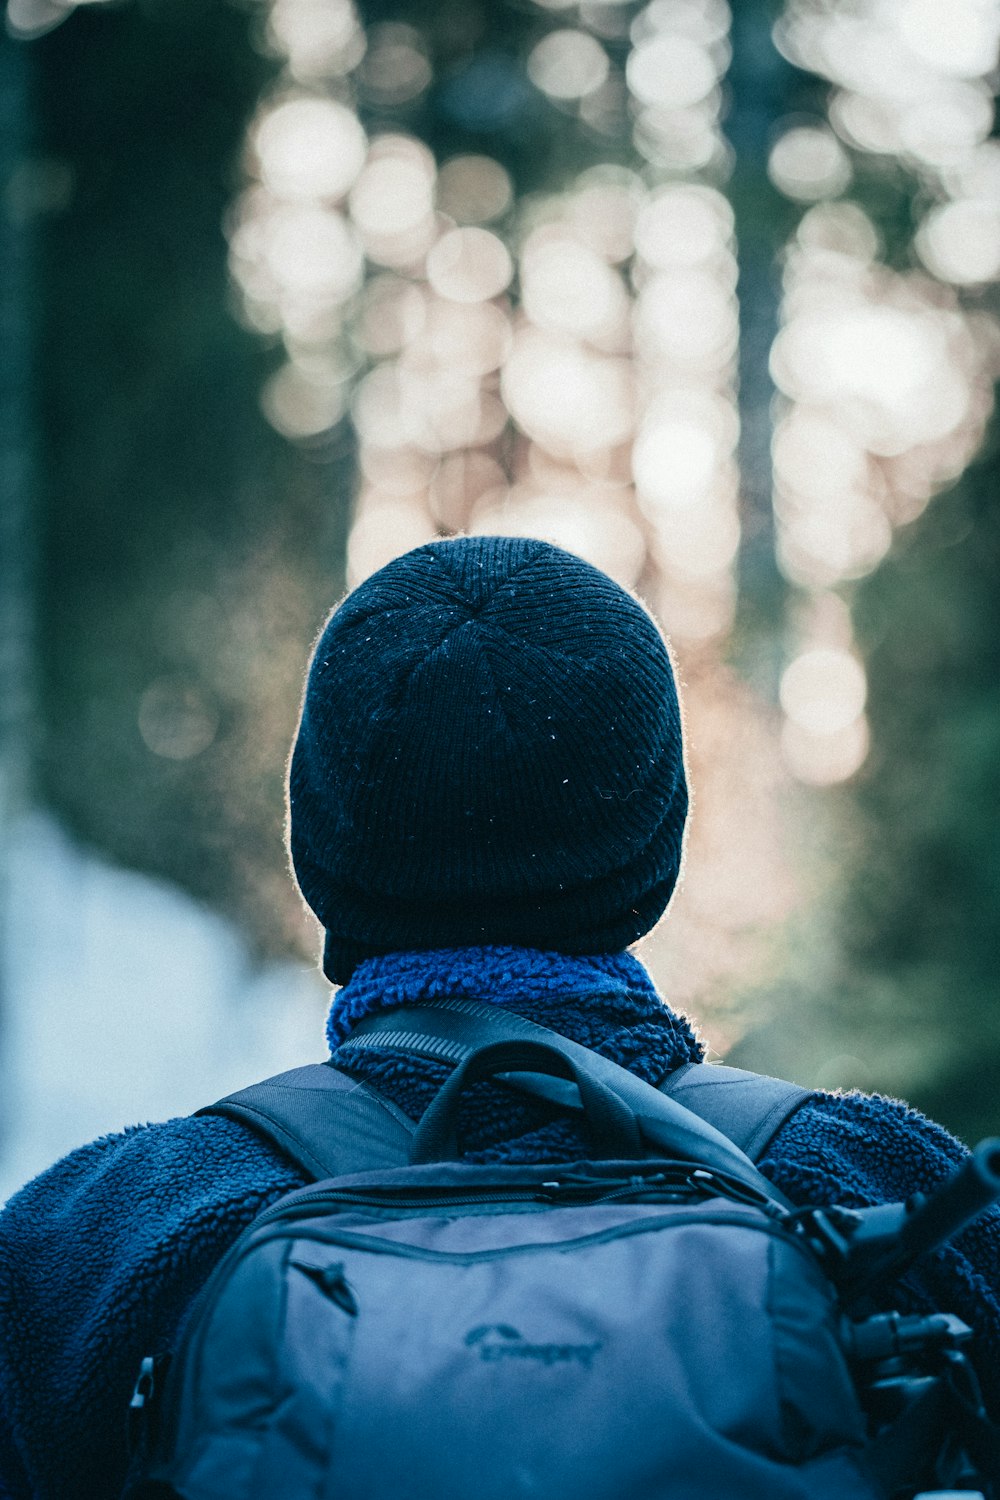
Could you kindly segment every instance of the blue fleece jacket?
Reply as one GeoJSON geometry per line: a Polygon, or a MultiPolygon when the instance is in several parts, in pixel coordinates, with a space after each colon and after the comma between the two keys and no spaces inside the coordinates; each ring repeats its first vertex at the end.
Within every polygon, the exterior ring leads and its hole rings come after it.
{"type": "MultiPolygon", "coordinates": [[[[304,1182],[298,1169],[245,1126],[216,1116],[132,1128],[79,1149],[24,1188],[0,1215],[0,1496],[13,1500],[115,1500],[125,1477],[124,1416],[141,1357],[170,1351],[190,1301],[233,1240],[265,1206],[304,1182]]],[[[642,966],[628,954],[578,959],[521,949],[469,949],[368,960],[334,999],[328,1031],[333,1056],[352,1025],[366,1013],[441,995],[494,1001],[597,1050],[654,1084],[679,1064],[701,1061],[704,1049],[688,1023],[663,1005],[642,966]]],[[[945,1131],[896,1101],[877,1096],[814,1094],[781,1129],[761,1166],[796,1203],[867,1205],[935,1187],[963,1156],[963,1148],[945,1131]]],[[[958,1314],[977,1329],[977,1361],[994,1412],[1000,1411],[1000,1214],[990,1211],[901,1285],[900,1302],[910,1309],[938,1306],[958,1314]]],[[[557,1160],[584,1155],[583,1139],[555,1109],[484,1084],[468,1092],[462,1129],[469,1155],[482,1161],[557,1160]]],[[[387,1050],[345,1060],[416,1119],[448,1071],[446,1066],[387,1050]]]]}

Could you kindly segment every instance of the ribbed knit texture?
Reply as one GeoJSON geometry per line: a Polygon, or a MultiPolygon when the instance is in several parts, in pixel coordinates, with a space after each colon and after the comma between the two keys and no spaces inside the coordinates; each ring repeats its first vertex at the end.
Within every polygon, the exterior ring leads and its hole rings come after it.
{"type": "MultiPolygon", "coordinates": [[[[124,1415],[141,1357],[171,1351],[191,1300],[232,1242],[260,1210],[303,1182],[302,1173],[249,1129],[225,1118],[182,1118],[104,1138],[75,1152],[23,1189],[0,1214],[0,1495],[13,1500],[117,1500],[125,1477],[124,1415]]],[[[701,1055],[690,1024],[664,1007],[641,967],[627,955],[571,960],[551,954],[481,952],[402,955],[365,965],[334,1001],[330,1035],[339,1043],[346,1024],[387,1004],[416,1003],[432,995],[491,999],[603,1052],[654,1083],[670,1068],[701,1055]]],[[[872,1204],[935,1187],[963,1157],[962,1147],[943,1130],[898,1102],[874,1096],[816,1094],[801,1107],[774,1140],[761,1168],[797,1203],[872,1204]]],[[[992,1410],[1000,1418],[1000,1214],[991,1211],[910,1277],[898,1296],[905,1310],[939,1308],[956,1313],[977,1330],[976,1356],[992,1410]]],[[[586,1148],[572,1124],[526,1121],[518,1103],[498,1111],[493,1087],[485,1085],[463,1119],[463,1133],[481,1157],[505,1161],[578,1159],[586,1148]]],[[[352,1069],[418,1111],[434,1089],[423,1061],[384,1053],[351,1061],[352,1069]]]]}
{"type": "Polygon", "coordinates": [[[361,959],[389,951],[506,943],[576,953],[617,951],[649,929],[663,911],[679,876],[687,801],[678,701],[666,645],[646,611],[607,576],[572,555],[542,542],[515,538],[469,538],[431,544],[399,558],[364,582],[332,615],[315,650],[290,771],[290,840],[294,868],[304,896],[326,929],[325,969],[331,979],[343,983],[361,959]]]}

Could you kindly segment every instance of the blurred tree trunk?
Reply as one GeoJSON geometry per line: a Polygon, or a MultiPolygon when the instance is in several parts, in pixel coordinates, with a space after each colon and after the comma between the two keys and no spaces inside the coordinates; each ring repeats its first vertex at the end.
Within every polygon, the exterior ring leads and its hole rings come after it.
{"type": "Polygon", "coordinates": [[[771,451],[773,386],[768,367],[768,356],[779,326],[780,268],[778,257],[788,219],[787,204],[772,187],[767,176],[768,155],[779,119],[788,111],[787,90],[790,73],[771,40],[769,7],[765,0],[749,0],[734,11],[732,32],[733,58],[728,77],[732,100],[727,132],[736,156],[731,193],[736,222],[740,332],[739,376],[741,429],[739,449],[744,537],[741,559],[741,596],[750,591],[754,603],[769,615],[780,612],[781,588],[774,561],[771,451]]]}
{"type": "MultiPolygon", "coordinates": [[[[779,53],[771,36],[776,7],[771,0],[745,0],[733,9],[732,34],[733,57],[727,79],[731,103],[725,130],[736,155],[729,193],[734,212],[738,262],[740,439],[738,453],[741,478],[743,539],[740,558],[740,602],[743,625],[749,628],[749,657],[744,666],[755,677],[751,658],[759,658],[762,647],[770,654],[780,646],[786,588],[775,561],[771,447],[775,390],[769,368],[769,354],[779,328],[782,250],[793,230],[800,211],[772,185],[767,172],[769,154],[783,121],[808,104],[818,113],[817,80],[796,71],[779,53]]],[[[776,691],[776,661],[770,682],[757,684],[776,691]]]]}
{"type": "Polygon", "coordinates": [[[781,253],[799,213],[768,179],[768,157],[782,121],[796,106],[796,74],[779,52],[771,36],[775,9],[770,0],[748,0],[733,9],[733,61],[727,76],[732,102],[726,129],[736,157],[729,197],[736,217],[736,252],[738,256],[739,344],[739,470],[741,474],[744,535],[741,552],[739,590],[743,620],[750,625],[755,655],[766,636],[774,646],[780,641],[785,589],[775,560],[771,452],[775,389],[767,361],[777,335],[781,301],[781,253]]]}
{"type": "Polygon", "coordinates": [[[26,802],[31,733],[32,671],[32,511],[33,487],[30,397],[32,382],[29,246],[30,198],[29,59],[26,47],[0,31],[0,342],[0,566],[0,1037],[5,1019],[11,835],[15,820],[26,802]]]}

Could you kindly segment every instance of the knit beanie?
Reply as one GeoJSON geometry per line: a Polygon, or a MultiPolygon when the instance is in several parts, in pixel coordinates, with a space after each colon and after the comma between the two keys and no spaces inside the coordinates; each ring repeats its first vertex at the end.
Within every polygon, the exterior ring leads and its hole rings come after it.
{"type": "Polygon", "coordinates": [[[480,537],[433,542],[394,560],[357,587],[332,614],[318,642],[308,675],[289,784],[291,855],[302,894],[326,930],[324,970],[333,983],[345,983],[362,959],[393,951],[480,945],[514,945],[581,955],[618,951],[646,932],[663,912],[679,876],[687,801],[679,706],[668,651],[652,619],[638,602],[599,570],[548,543],[522,538],[480,537]]]}

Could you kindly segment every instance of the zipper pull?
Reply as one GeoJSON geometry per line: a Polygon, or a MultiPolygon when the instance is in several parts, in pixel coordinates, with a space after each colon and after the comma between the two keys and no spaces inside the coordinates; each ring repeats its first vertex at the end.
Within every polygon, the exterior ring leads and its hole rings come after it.
{"type": "Polygon", "coordinates": [[[321,1267],[298,1261],[292,1261],[296,1267],[306,1273],[328,1298],[349,1316],[354,1317],[358,1312],[357,1301],[345,1275],[343,1263],[337,1263],[325,1267],[321,1267]]]}
{"type": "Polygon", "coordinates": [[[145,1454],[150,1444],[154,1406],[158,1402],[162,1377],[167,1361],[167,1356],[154,1357],[149,1356],[142,1359],[127,1413],[127,1449],[130,1455],[145,1454]]]}

